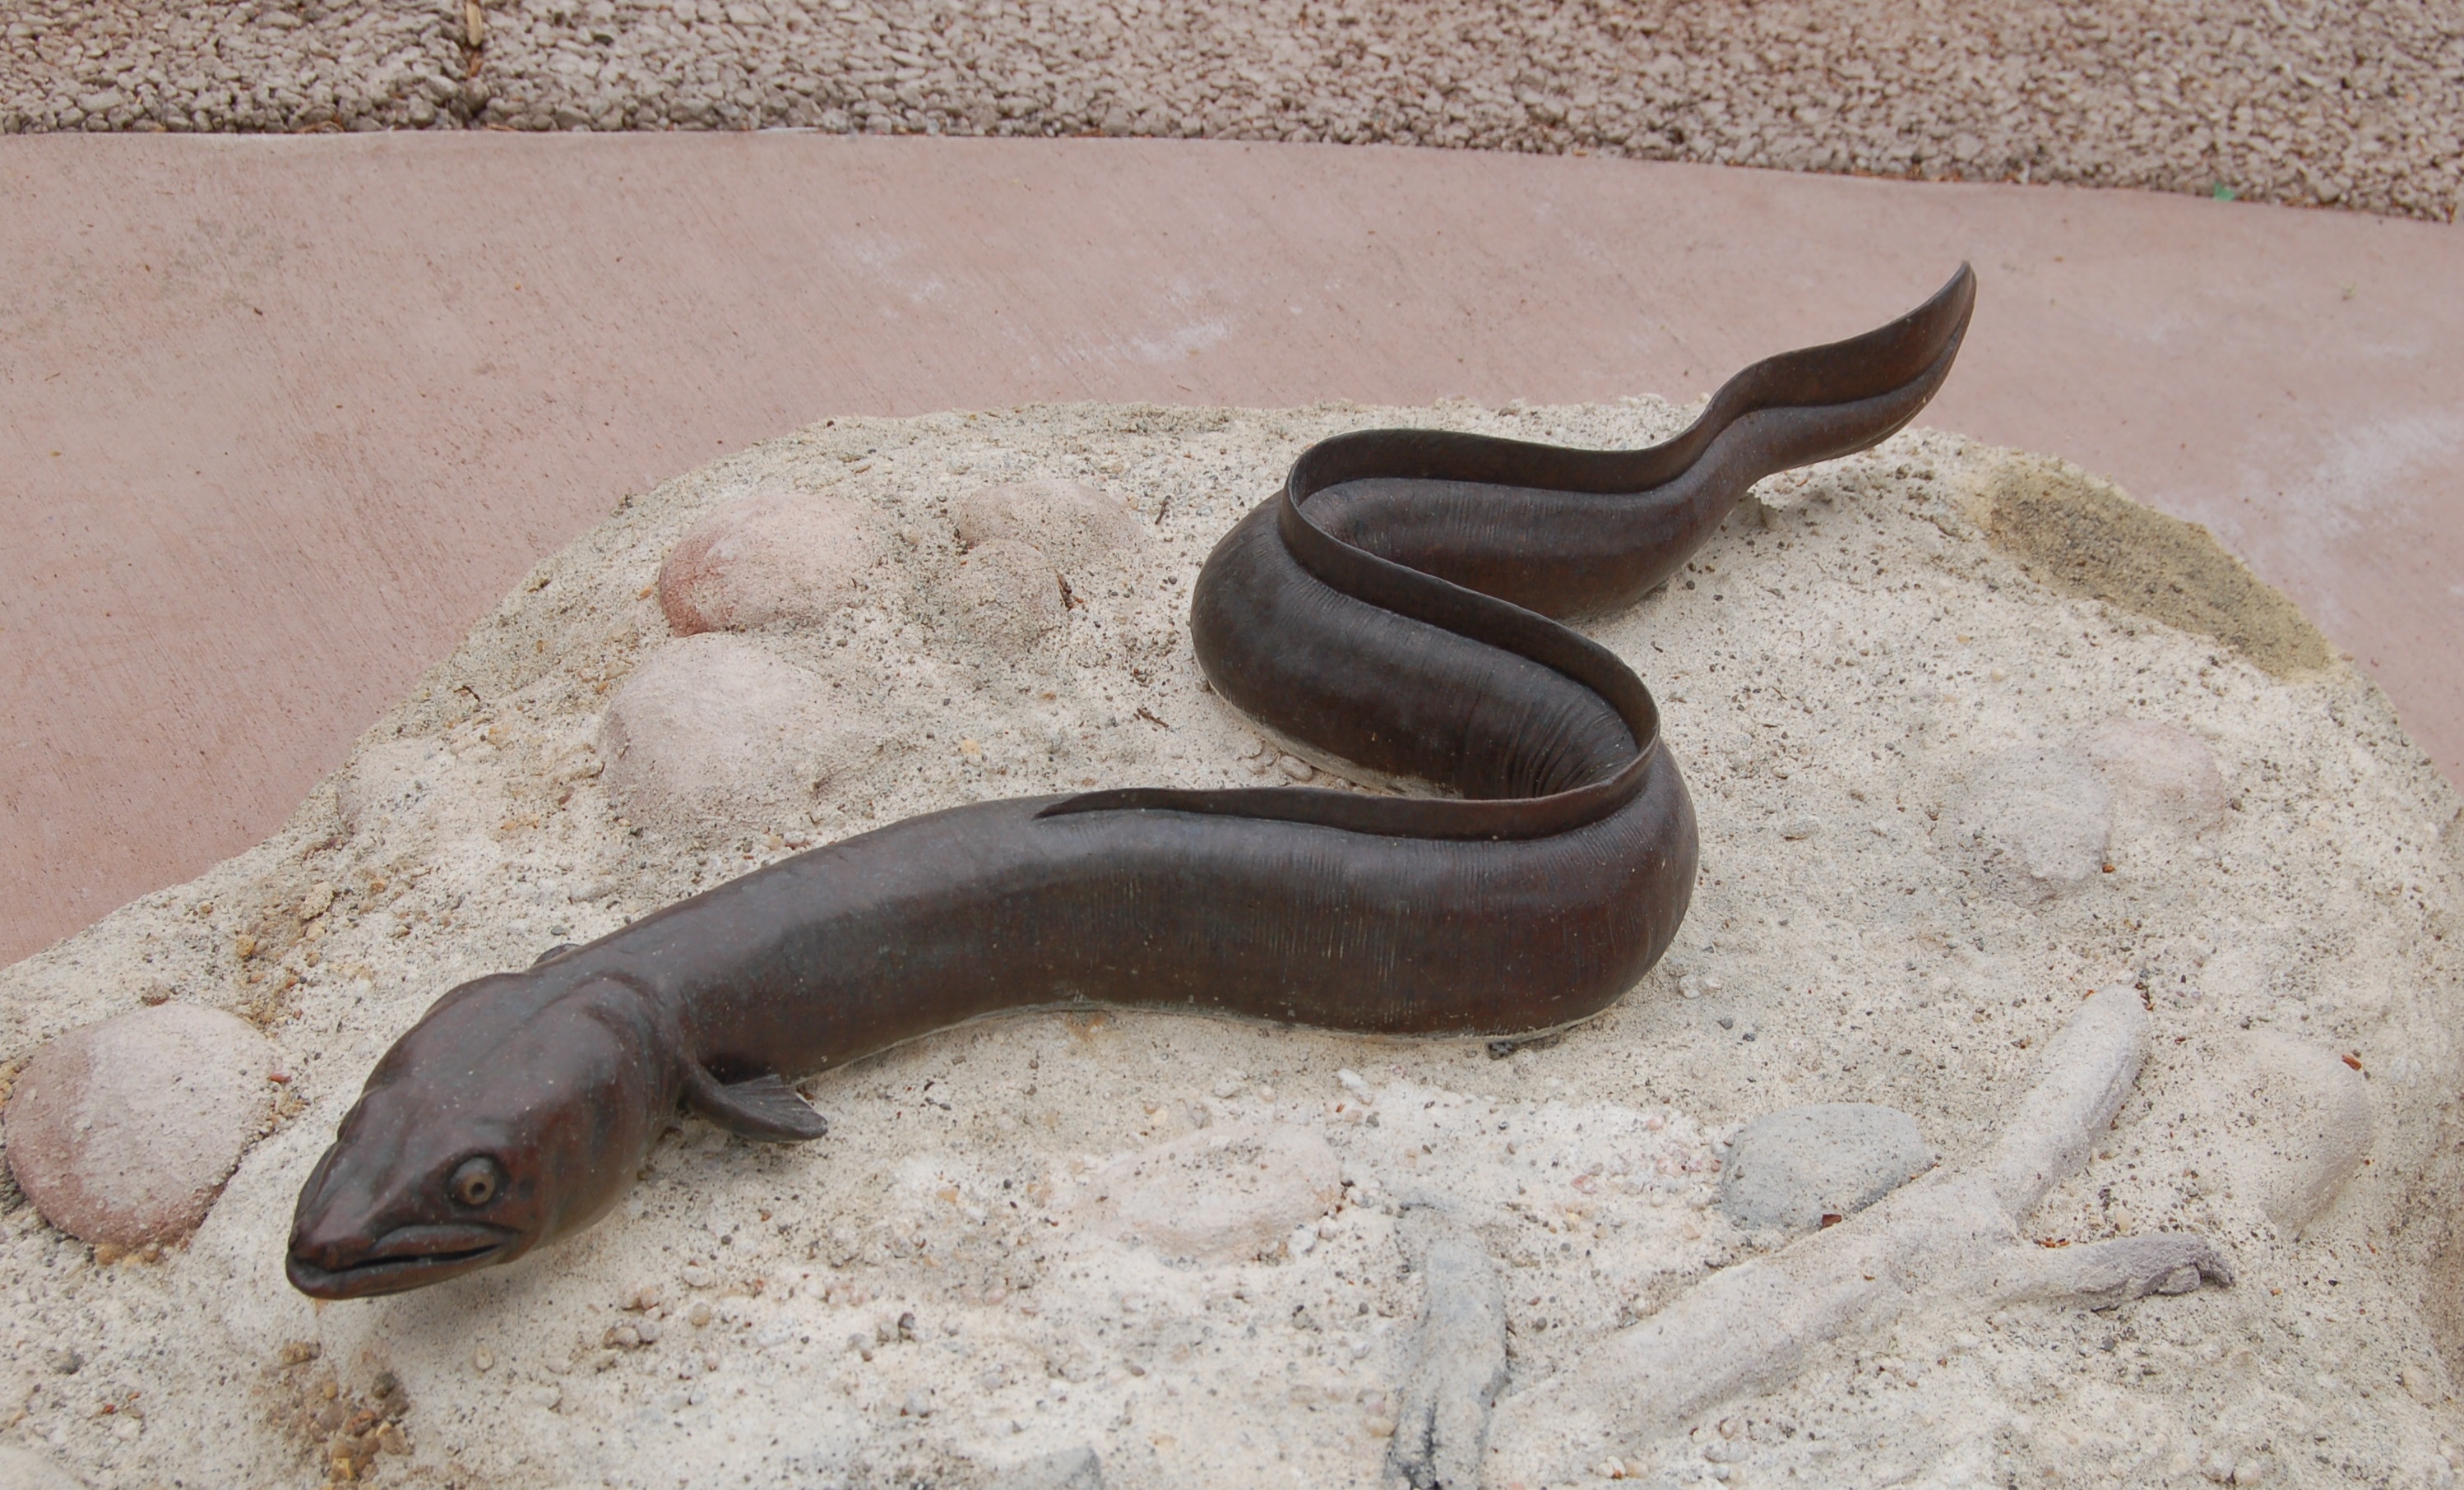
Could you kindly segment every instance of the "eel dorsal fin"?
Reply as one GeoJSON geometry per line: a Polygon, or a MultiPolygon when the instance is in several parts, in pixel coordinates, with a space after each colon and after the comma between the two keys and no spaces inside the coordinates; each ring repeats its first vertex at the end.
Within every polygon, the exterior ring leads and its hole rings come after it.
{"type": "Polygon", "coordinates": [[[743,1137],[773,1142],[805,1141],[825,1135],[829,1123],[775,1073],[765,1073],[741,1082],[723,1084],[702,1071],[700,1080],[693,1082],[687,1098],[690,1107],[707,1120],[743,1137]]]}

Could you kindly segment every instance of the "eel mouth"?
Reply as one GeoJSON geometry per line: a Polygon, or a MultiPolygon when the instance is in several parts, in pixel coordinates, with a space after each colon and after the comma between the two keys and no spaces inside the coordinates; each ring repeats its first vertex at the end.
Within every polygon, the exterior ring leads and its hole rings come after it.
{"type": "Polygon", "coordinates": [[[287,1257],[286,1275],[294,1287],[312,1298],[330,1300],[365,1298],[416,1289],[508,1260],[517,1251],[518,1237],[507,1227],[464,1224],[448,1226],[417,1225],[395,1228],[348,1260],[337,1260],[334,1247],[313,1249],[324,1254],[323,1260],[307,1255],[311,1249],[295,1244],[287,1257]]]}

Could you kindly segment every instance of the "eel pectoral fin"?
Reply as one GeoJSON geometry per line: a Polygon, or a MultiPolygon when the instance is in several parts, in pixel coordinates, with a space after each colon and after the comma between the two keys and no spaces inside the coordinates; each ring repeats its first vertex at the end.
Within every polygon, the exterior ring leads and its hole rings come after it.
{"type": "Polygon", "coordinates": [[[765,1073],[745,1081],[723,1085],[697,1066],[688,1096],[688,1105],[703,1118],[742,1137],[774,1142],[803,1141],[822,1137],[828,1131],[828,1120],[814,1109],[775,1073],[765,1073]]]}

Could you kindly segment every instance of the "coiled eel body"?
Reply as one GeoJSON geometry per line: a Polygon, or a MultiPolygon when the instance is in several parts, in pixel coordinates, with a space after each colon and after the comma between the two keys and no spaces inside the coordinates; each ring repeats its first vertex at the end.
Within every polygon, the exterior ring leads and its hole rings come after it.
{"type": "Polygon", "coordinates": [[[1697,873],[1696,821],[1647,690],[1617,657],[1559,622],[1626,607],[1677,571],[1756,479],[1874,445],[1909,422],[1948,375],[1973,306],[1973,276],[1965,266],[1925,306],[1864,337],[1759,362],[1725,384],[1684,434],[1640,451],[1586,451],[1451,432],[1382,429],[1333,437],[1301,455],[1280,494],[1243,519],[1209,558],[1193,594],[1197,656],[1219,694],[1288,738],[1382,774],[1434,782],[1449,796],[1406,798],[1295,788],[1199,792],[1147,788],[984,802],[919,817],[802,854],[651,914],[597,942],[453,989],[385,1055],[300,1194],[288,1261],[295,1286],[328,1299],[400,1291],[496,1263],[588,1224],[614,1203],[679,1104],[755,1138],[809,1139],[826,1124],[784,1084],[960,1021],[1021,1007],[1077,1003],[1216,1013],[1384,1034],[1504,1036],[1585,1019],[1631,988],[1675,936],[1697,873]]]}

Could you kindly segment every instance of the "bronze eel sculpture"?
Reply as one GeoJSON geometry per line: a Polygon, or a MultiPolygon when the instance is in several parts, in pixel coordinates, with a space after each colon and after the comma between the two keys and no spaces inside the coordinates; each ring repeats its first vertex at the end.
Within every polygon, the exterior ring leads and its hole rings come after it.
{"type": "Polygon", "coordinates": [[[1594,452],[1441,430],[1371,430],[1329,438],[1299,456],[1281,493],[1245,516],[1210,555],[1193,594],[1197,658],[1221,696],[1288,737],[1378,772],[1437,783],[1448,797],[1408,798],[1297,788],[1218,791],[1136,789],[981,802],[911,819],[795,856],[647,916],[598,941],[453,988],[382,1058],[298,1198],[287,1265],[295,1287],[322,1299],[406,1291],[513,1259],[588,1225],[611,1208],[679,1106],[750,1138],[807,1140],[827,1125],[786,1083],[961,1021],[1012,1009],[1078,1003],[1207,1012],[1382,1034],[1489,1036],[1543,1030],[1590,1017],[1630,989],[1674,938],[1697,876],[1696,820],[1648,691],[1618,657],[1551,618],[1615,612],[1668,579],[1762,476],[1871,447],[1908,423],[1946,379],[1968,327],[1975,285],[1966,265],[1927,304],[1873,333],[1757,362],[1724,384],[1688,430],[1648,449],[1594,452]]]}

